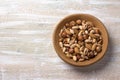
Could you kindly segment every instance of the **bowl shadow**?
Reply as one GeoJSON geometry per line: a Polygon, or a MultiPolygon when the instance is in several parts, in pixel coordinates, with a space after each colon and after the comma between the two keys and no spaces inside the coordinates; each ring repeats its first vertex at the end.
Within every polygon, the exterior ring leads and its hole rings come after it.
{"type": "Polygon", "coordinates": [[[84,67],[79,67],[71,66],[73,70],[77,72],[77,73],[81,72],[88,73],[88,74],[92,72],[93,71],[99,71],[104,69],[108,66],[110,65],[112,56],[113,56],[113,44],[110,38],[109,37],[109,42],[107,51],[103,58],[99,61],[91,65],[84,67]]]}

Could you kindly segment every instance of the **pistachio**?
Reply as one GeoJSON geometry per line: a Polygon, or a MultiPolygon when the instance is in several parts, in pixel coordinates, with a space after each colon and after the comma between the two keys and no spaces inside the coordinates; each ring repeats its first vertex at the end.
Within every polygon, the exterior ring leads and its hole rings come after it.
{"type": "Polygon", "coordinates": [[[90,33],[93,34],[96,32],[93,30],[91,30],[90,33]]]}
{"type": "Polygon", "coordinates": [[[81,30],[78,34],[78,36],[81,36],[83,34],[83,30],[81,30]]]}
{"type": "Polygon", "coordinates": [[[98,53],[96,52],[94,52],[95,57],[98,53]]]}
{"type": "Polygon", "coordinates": [[[84,27],[80,25],[79,27],[82,31],[83,28],[84,27]]]}
{"type": "Polygon", "coordinates": [[[80,48],[80,52],[83,52],[84,48],[83,46],[81,47],[80,48]]]}
{"type": "Polygon", "coordinates": [[[65,55],[69,58],[73,58],[74,57],[70,54],[68,53],[65,55]]]}
{"type": "Polygon", "coordinates": [[[79,59],[80,62],[84,61],[84,59],[79,59]]]}
{"type": "Polygon", "coordinates": [[[86,47],[84,50],[84,55],[87,55],[88,51],[88,49],[86,47]]]}
{"type": "Polygon", "coordinates": [[[74,30],[70,29],[70,33],[74,34],[74,30]]]}
{"type": "Polygon", "coordinates": [[[75,39],[73,39],[69,41],[69,43],[70,45],[74,43],[75,41],[75,39]]]}
{"type": "Polygon", "coordinates": [[[68,44],[64,44],[65,47],[69,47],[71,45],[68,44]]]}
{"type": "Polygon", "coordinates": [[[89,39],[86,39],[85,42],[87,43],[91,43],[93,41],[89,39]]]}
{"type": "Polygon", "coordinates": [[[84,56],[84,59],[88,60],[89,59],[88,56],[84,56]]]}
{"type": "Polygon", "coordinates": [[[95,56],[93,52],[89,52],[87,56],[90,58],[96,57],[95,56]]]}
{"type": "Polygon", "coordinates": [[[72,29],[79,29],[79,26],[73,26],[72,29]]]}
{"type": "Polygon", "coordinates": [[[74,31],[75,34],[78,34],[79,32],[76,28],[74,31]]]}
{"type": "Polygon", "coordinates": [[[84,30],[88,28],[86,27],[88,26],[84,25],[82,27],[84,30]]]}
{"type": "Polygon", "coordinates": [[[72,48],[73,48],[77,45],[73,44],[69,47],[72,48]]]}
{"type": "Polygon", "coordinates": [[[103,41],[101,40],[97,43],[102,44],[103,44],[103,41]]]}
{"type": "Polygon", "coordinates": [[[61,38],[60,37],[59,42],[62,42],[63,40],[63,38],[61,38]]]}
{"type": "Polygon", "coordinates": [[[61,42],[59,42],[59,46],[62,48],[63,47],[63,43],[61,42]]]}
{"type": "Polygon", "coordinates": [[[92,42],[95,43],[96,43],[96,39],[93,39],[92,42]]]}
{"type": "Polygon", "coordinates": [[[63,52],[65,52],[66,48],[64,46],[63,48],[63,52]]]}
{"type": "Polygon", "coordinates": [[[84,20],[82,20],[82,25],[85,25],[86,21],[84,20]]]}
{"type": "Polygon", "coordinates": [[[65,32],[69,35],[71,35],[72,34],[69,29],[65,29],[65,32]]]}
{"type": "Polygon", "coordinates": [[[85,34],[88,34],[88,32],[89,31],[85,30],[85,34]]]}

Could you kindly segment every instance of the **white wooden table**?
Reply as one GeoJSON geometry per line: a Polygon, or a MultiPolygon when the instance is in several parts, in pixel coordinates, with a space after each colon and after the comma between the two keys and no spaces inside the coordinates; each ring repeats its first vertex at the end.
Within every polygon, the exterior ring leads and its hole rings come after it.
{"type": "Polygon", "coordinates": [[[120,47],[120,0],[0,0],[0,80],[120,80],[120,47]],[[109,35],[109,45],[107,53],[103,59],[97,63],[88,67],[83,68],[75,67],[69,65],[62,61],[57,55],[53,47],[52,40],[52,36],[55,26],[56,23],[64,17],[68,15],[75,13],[86,13],[91,14],[95,16],[101,20],[105,25],[108,31],[109,35]]]}

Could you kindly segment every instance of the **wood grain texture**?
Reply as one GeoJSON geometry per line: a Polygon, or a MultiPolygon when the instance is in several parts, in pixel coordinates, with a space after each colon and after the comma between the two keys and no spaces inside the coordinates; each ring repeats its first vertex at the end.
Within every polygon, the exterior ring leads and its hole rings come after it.
{"type": "Polygon", "coordinates": [[[120,48],[119,50],[120,44],[120,37],[119,39],[120,33],[120,5],[120,0],[0,0],[0,80],[114,80],[119,80],[120,78],[119,73],[120,75],[120,48]],[[97,63],[88,67],[83,68],[75,67],[69,65],[63,62],[57,55],[53,47],[52,40],[52,35],[55,28],[55,24],[60,20],[66,16],[74,13],[87,13],[95,16],[101,20],[105,25],[108,31],[109,35],[109,45],[107,53],[103,59],[97,63]]]}

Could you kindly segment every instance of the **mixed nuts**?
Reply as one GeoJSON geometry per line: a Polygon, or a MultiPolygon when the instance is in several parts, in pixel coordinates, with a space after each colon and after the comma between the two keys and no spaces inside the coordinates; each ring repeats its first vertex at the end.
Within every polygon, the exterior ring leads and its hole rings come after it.
{"type": "Polygon", "coordinates": [[[78,62],[78,61],[82,62],[83,61],[88,60],[95,57],[96,56],[102,51],[102,47],[103,41],[101,34],[102,36],[101,30],[100,32],[99,28],[96,27],[92,22],[78,19],[79,20],[73,21],[69,21],[71,22],[66,23],[60,31],[59,36],[59,45],[61,48],[64,54],[71,59],[73,59],[73,61],[78,62]]]}

